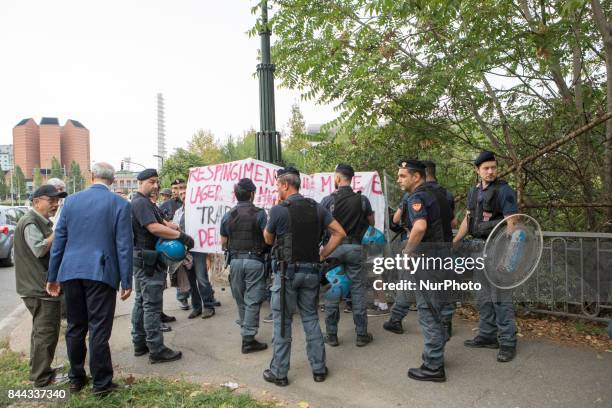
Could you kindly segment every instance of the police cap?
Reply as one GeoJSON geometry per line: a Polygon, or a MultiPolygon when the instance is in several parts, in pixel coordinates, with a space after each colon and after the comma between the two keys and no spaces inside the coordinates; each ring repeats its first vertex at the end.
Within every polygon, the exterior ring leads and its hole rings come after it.
{"type": "Polygon", "coordinates": [[[137,180],[142,181],[146,180],[153,177],[158,177],[158,174],[156,169],[146,169],[142,171],[137,175],[137,180]]]}
{"type": "Polygon", "coordinates": [[[277,170],[277,177],[281,176],[285,174],[294,174],[298,176],[300,175],[299,171],[295,168],[290,166],[288,167],[287,167],[277,170]]]}
{"type": "Polygon", "coordinates": [[[407,169],[418,170],[424,171],[426,167],[422,161],[411,159],[400,159],[398,162],[398,167],[403,169],[407,169]]]}
{"type": "Polygon", "coordinates": [[[336,166],[335,172],[341,174],[346,177],[350,178],[354,177],[355,172],[353,168],[349,164],[345,164],[341,163],[336,166]]]}
{"type": "Polygon", "coordinates": [[[176,179],[171,182],[171,186],[173,186],[182,184],[186,183],[184,182],[186,181],[180,178],[178,178],[176,179]]]}
{"type": "Polygon", "coordinates": [[[250,178],[243,178],[239,180],[239,181],[236,185],[236,187],[242,188],[244,190],[250,192],[254,192],[256,191],[256,187],[255,185],[250,178]]]}
{"type": "Polygon", "coordinates": [[[497,161],[493,152],[484,149],[474,161],[474,166],[478,167],[483,163],[489,161],[497,161]]]}
{"type": "Polygon", "coordinates": [[[168,188],[165,188],[160,191],[160,193],[161,195],[170,196],[172,195],[172,191],[168,188]]]}

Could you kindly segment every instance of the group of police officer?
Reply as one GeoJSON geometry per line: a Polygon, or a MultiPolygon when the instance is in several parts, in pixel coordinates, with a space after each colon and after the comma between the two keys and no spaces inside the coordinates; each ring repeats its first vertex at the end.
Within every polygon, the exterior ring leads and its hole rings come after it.
{"type": "MultiPolygon", "coordinates": [[[[279,386],[287,386],[291,349],[292,317],[295,312],[300,314],[306,338],[306,349],[315,382],[324,382],[328,374],[324,344],[334,347],[338,346],[339,298],[327,299],[325,303],[325,337],[320,329],[318,311],[322,264],[331,258],[341,264],[350,282],[356,346],[363,347],[374,340],[368,331],[367,310],[367,274],[363,265],[362,238],[368,227],[374,225],[374,215],[369,199],[350,188],[354,170],[349,164],[338,164],[334,178],[336,190],[319,203],[300,194],[300,172],[289,166],[277,171],[278,202],[268,213],[254,205],[256,187],[250,179],[241,179],[233,188],[238,204],[223,217],[220,232],[223,246],[229,257],[231,291],[238,307],[243,354],[266,350],[268,345],[255,339],[258,331],[260,307],[267,296],[267,259],[271,259],[272,280],[271,305],[273,316],[272,361],[263,374],[264,379],[279,386]]],[[[496,223],[517,211],[515,194],[505,181],[497,179],[497,165],[493,152],[483,151],[474,163],[481,182],[468,193],[468,212],[453,241],[454,204],[452,196],[435,181],[435,163],[401,159],[398,165],[398,184],[406,192],[392,220],[405,230],[403,252],[415,256],[425,251],[430,255],[445,255],[453,242],[458,243],[469,233],[481,245],[496,223]]],[[[191,249],[194,241],[174,224],[163,220],[147,198],[158,181],[153,169],[139,174],[139,191],[132,202],[135,251],[136,302],[132,318],[135,355],[150,353],[151,363],[177,360],[181,354],[164,346],[159,327],[161,292],[165,279],[163,273],[152,268],[156,238],[178,239],[191,249]]],[[[451,335],[454,301],[439,292],[417,291],[416,296],[419,324],[424,338],[423,365],[408,370],[408,376],[416,380],[440,382],[446,380],[444,368],[444,348],[451,335]]],[[[467,347],[500,348],[497,361],[506,362],[514,359],[516,346],[514,315],[511,299],[500,302],[489,288],[478,295],[480,311],[480,329],[477,338],[464,342],[467,347]]],[[[401,291],[397,296],[389,321],[383,325],[387,331],[403,333],[401,322],[409,310],[409,300],[401,291]]]]}

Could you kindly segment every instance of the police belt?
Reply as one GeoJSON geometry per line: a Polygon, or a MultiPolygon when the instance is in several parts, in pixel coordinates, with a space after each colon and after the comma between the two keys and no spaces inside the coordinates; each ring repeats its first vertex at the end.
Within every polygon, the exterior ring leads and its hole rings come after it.
{"type": "Polygon", "coordinates": [[[245,259],[256,260],[260,262],[264,262],[264,258],[261,253],[253,252],[249,252],[237,251],[235,252],[230,252],[230,259],[234,260],[235,259],[245,259]]]}
{"type": "MultiPolygon", "coordinates": [[[[287,269],[293,269],[293,273],[311,273],[316,274],[320,273],[320,263],[312,262],[287,262],[287,269]]],[[[277,269],[276,273],[279,273],[279,270],[277,269]]]]}
{"type": "Polygon", "coordinates": [[[343,239],[341,244],[356,245],[361,245],[363,240],[357,237],[352,237],[348,236],[343,239]]]}

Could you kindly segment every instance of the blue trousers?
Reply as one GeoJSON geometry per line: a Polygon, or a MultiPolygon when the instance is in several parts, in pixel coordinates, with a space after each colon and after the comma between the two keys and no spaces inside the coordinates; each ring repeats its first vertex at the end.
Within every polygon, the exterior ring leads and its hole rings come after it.
{"type": "Polygon", "coordinates": [[[135,299],[132,314],[132,341],[135,347],[141,347],[146,345],[151,353],[158,353],[164,348],[163,337],[163,333],[160,331],[163,293],[166,276],[166,271],[156,271],[152,276],[146,275],[142,268],[134,266],[134,281],[135,299]]]}
{"type": "Polygon", "coordinates": [[[265,298],[267,292],[266,287],[264,265],[262,262],[252,259],[232,259],[230,266],[230,282],[232,293],[238,308],[242,337],[252,337],[257,334],[259,326],[259,317],[261,304],[265,298]]]}
{"type": "Polygon", "coordinates": [[[275,266],[274,281],[272,288],[273,336],[273,355],[270,367],[273,374],[278,378],[286,377],[290,367],[291,342],[292,330],[292,316],[296,311],[300,313],[306,340],[306,351],[312,371],[318,374],[325,372],[325,350],[323,336],[321,331],[317,312],[320,281],[320,277],[318,269],[302,266],[296,270],[292,266],[288,266],[288,277],[286,281],[285,306],[286,313],[285,326],[285,338],[281,337],[281,305],[280,300],[281,278],[275,266]]]}
{"type": "Polygon", "coordinates": [[[192,252],[193,258],[193,265],[192,269],[188,275],[191,287],[192,305],[193,310],[202,310],[202,307],[209,309],[214,309],[214,292],[208,274],[206,264],[206,253],[192,252]]]}

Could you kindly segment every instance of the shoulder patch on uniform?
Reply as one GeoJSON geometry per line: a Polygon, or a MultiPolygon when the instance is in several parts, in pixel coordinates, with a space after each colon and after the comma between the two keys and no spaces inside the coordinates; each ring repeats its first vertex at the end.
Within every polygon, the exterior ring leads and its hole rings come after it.
{"type": "Polygon", "coordinates": [[[420,202],[413,202],[411,205],[412,209],[416,212],[420,211],[422,207],[422,203],[420,202]]]}

